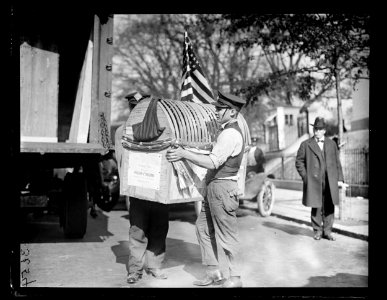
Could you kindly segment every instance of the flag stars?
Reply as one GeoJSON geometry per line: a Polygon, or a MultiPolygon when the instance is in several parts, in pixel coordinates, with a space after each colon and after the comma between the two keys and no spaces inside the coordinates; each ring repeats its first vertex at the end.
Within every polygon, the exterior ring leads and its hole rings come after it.
{"type": "Polygon", "coordinates": [[[181,93],[181,100],[186,101],[191,101],[199,103],[210,103],[214,101],[211,89],[205,77],[204,76],[199,63],[192,48],[192,46],[187,34],[185,31],[185,43],[183,51],[183,71],[181,93]]]}

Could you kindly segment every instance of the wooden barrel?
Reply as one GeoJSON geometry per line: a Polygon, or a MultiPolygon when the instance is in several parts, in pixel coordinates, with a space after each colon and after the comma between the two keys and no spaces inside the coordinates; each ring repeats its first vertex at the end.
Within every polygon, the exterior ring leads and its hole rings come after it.
{"type": "MultiPolygon", "coordinates": [[[[167,204],[202,200],[205,190],[204,176],[207,170],[185,161],[184,165],[188,170],[195,185],[189,189],[181,189],[177,172],[171,163],[166,160],[166,151],[177,142],[186,148],[203,153],[209,153],[215,143],[219,125],[216,120],[214,105],[173,100],[161,99],[157,100],[157,116],[160,127],[165,127],[164,132],[153,142],[138,142],[133,136],[133,125],[142,122],[152,98],[148,97],[140,101],[131,112],[125,125],[122,140],[124,148],[122,162],[120,192],[124,195],[167,204]]],[[[242,131],[245,145],[250,145],[250,133],[245,120],[240,113],[237,121],[242,131]]],[[[238,182],[241,193],[243,195],[247,155],[246,149],[242,163],[238,182]]]]}

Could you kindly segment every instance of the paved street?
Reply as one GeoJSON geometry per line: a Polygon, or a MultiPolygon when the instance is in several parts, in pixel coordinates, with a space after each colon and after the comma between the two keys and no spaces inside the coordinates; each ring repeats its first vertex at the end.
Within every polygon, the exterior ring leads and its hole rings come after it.
{"type": "MultiPolygon", "coordinates": [[[[69,240],[64,238],[56,215],[45,215],[39,219],[29,218],[21,248],[29,259],[27,282],[30,287],[193,287],[192,282],[202,276],[204,271],[201,261],[200,251],[195,234],[194,227],[195,216],[192,204],[171,206],[170,227],[167,239],[167,252],[164,268],[169,275],[168,280],[159,280],[145,276],[142,281],[134,285],[126,284],[126,264],[128,257],[128,213],[124,209],[107,212],[98,211],[98,216],[95,220],[89,216],[87,233],[82,240],[69,240]]],[[[313,241],[311,229],[306,225],[272,216],[264,218],[258,215],[254,209],[240,209],[238,214],[241,248],[240,258],[242,266],[242,276],[244,287],[368,287],[368,242],[360,239],[338,234],[335,242],[325,240],[313,241]]],[[[224,255],[219,258],[224,264],[224,255]]],[[[22,273],[24,265],[20,265],[22,273]]]]}

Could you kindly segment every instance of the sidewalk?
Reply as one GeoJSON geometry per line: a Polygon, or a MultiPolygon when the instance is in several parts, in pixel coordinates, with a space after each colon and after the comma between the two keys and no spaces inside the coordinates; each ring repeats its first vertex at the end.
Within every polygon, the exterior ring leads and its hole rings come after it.
{"type": "MultiPolygon", "coordinates": [[[[346,201],[345,220],[339,220],[340,215],[339,206],[335,206],[335,220],[333,228],[333,232],[368,241],[368,228],[369,214],[368,199],[353,197],[346,197],[346,201]]],[[[276,188],[275,191],[275,200],[273,210],[271,216],[273,216],[311,226],[310,217],[311,208],[302,205],[302,191],[276,188]]],[[[244,201],[243,206],[256,209],[256,202],[244,201]]]]}

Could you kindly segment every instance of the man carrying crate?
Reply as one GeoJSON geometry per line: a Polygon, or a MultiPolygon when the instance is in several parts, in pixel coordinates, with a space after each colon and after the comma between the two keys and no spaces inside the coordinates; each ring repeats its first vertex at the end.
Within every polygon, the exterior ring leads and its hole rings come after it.
{"type": "MultiPolygon", "coordinates": [[[[154,277],[160,279],[167,279],[168,275],[161,270],[162,263],[165,257],[166,245],[166,239],[169,228],[169,206],[161,203],[130,197],[128,203],[130,227],[129,230],[129,248],[128,273],[127,282],[131,284],[137,283],[142,277],[144,269],[148,273],[154,277]]],[[[115,136],[115,149],[118,167],[120,171],[122,167],[122,158],[124,149],[121,142],[124,124],[117,129],[115,136]]],[[[145,97],[138,93],[132,93],[126,97],[128,101],[130,112],[138,102],[145,97]]],[[[121,177],[122,171],[119,172],[121,177]]]]}

